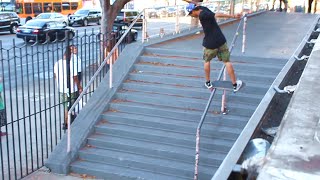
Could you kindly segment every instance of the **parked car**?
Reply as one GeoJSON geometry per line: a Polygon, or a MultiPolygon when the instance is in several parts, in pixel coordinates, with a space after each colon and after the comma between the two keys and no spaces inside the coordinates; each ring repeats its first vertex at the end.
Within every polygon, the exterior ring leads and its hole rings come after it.
{"type": "Polygon", "coordinates": [[[48,41],[52,41],[56,40],[57,37],[59,39],[57,40],[62,40],[66,38],[66,35],[68,35],[70,40],[71,39],[75,36],[75,33],[74,28],[64,25],[55,21],[49,20],[37,19],[36,19],[28,21],[25,25],[19,27],[17,30],[16,37],[24,39],[27,43],[31,40],[42,42],[48,41]]]}
{"type": "Polygon", "coordinates": [[[0,31],[10,31],[11,34],[15,34],[17,29],[20,25],[20,19],[18,15],[14,12],[0,12],[0,31]]]}
{"type": "Polygon", "coordinates": [[[97,9],[79,9],[81,10],[77,10],[73,15],[69,15],[68,18],[69,22],[69,26],[73,26],[75,24],[79,24],[83,26],[87,26],[90,23],[96,23],[99,25],[101,24],[101,20],[102,16],[101,10],[97,9]]]}
{"type": "Polygon", "coordinates": [[[118,14],[114,22],[117,23],[124,23],[128,25],[129,26],[135,19],[136,18],[138,17],[139,18],[138,19],[134,25],[134,27],[142,27],[143,20],[141,15],[140,17],[137,16],[139,15],[139,11],[134,10],[122,9],[118,14]]]}
{"type": "Polygon", "coordinates": [[[68,19],[67,17],[59,13],[54,12],[52,13],[41,13],[38,15],[37,15],[35,19],[41,19],[55,21],[59,23],[64,23],[62,24],[67,25],[68,19]]]}
{"type": "Polygon", "coordinates": [[[159,13],[157,9],[153,8],[151,9],[147,9],[147,12],[148,18],[159,18],[159,13]]]}
{"type": "MultiPolygon", "coordinates": [[[[114,23],[112,31],[113,36],[114,36],[118,41],[125,32],[128,28],[128,26],[126,24],[122,23],[114,23]]],[[[126,40],[127,43],[129,43],[133,41],[136,41],[138,37],[138,31],[134,29],[131,29],[127,36],[125,40],[126,40]]]]}

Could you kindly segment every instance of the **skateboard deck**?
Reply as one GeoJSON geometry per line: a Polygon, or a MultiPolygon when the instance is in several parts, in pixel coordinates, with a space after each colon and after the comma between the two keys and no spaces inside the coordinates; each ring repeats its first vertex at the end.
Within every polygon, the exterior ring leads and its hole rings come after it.
{"type": "MultiPolygon", "coordinates": [[[[219,89],[232,90],[233,92],[233,86],[231,81],[224,81],[220,80],[222,81],[215,80],[217,81],[212,81],[212,83],[213,87],[209,89],[215,89],[213,88],[219,89]]],[[[240,89],[242,89],[245,85],[244,81],[243,83],[242,81],[242,85],[240,89]]]]}

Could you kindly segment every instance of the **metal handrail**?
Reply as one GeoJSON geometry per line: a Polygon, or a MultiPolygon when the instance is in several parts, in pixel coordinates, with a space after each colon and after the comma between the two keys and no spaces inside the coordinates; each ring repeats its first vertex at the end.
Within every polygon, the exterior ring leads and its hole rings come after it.
{"type": "MultiPolygon", "coordinates": [[[[200,137],[201,129],[210,106],[213,98],[215,94],[216,90],[216,88],[214,88],[211,93],[206,106],[204,112],[201,117],[200,121],[197,128],[196,137],[196,148],[195,163],[195,167],[194,180],[197,180],[198,178],[198,168],[199,160],[200,142],[200,137]]],[[[244,18],[246,18],[246,15],[244,15],[239,22],[237,29],[232,41],[231,45],[229,49],[230,55],[232,51],[236,41],[239,34],[238,32],[241,24],[244,18]]],[[[221,69],[217,78],[217,80],[220,80],[225,70],[225,65],[224,63],[221,69]]]]}
{"type": "MultiPolygon", "coordinates": [[[[69,110],[68,113],[68,122],[67,128],[68,126],[67,137],[67,152],[70,152],[71,146],[71,126],[70,128],[71,122],[71,114],[75,109],[75,108],[82,99],[83,97],[86,93],[89,88],[95,80],[97,76],[101,71],[107,62],[110,57],[111,57],[118,47],[123,40],[131,30],[133,26],[142,15],[144,11],[141,11],[139,14],[133,21],[128,28],[115,45],[109,53],[108,55],[103,61],[88,83],[84,88],[77,99],[73,104],[69,110]]],[[[112,88],[112,61],[110,61],[110,68],[109,72],[110,82],[110,88],[112,88]]]]}

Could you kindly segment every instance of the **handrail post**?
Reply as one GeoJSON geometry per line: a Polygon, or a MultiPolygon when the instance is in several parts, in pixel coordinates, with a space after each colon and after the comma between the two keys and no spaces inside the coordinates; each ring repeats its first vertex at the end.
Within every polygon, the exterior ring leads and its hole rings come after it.
{"type": "MultiPolygon", "coordinates": [[[[226,108],[226,91],[227,90],[223,89],[222,99],[221,108],[221,112],[224,114],[226,114],[227,109],[226,108]]],[[[223,69],[223,79],[225,82],[226,78],[226,72],[225,67],[223,67],[224,71],[223,69]]]]}
{"type": "Polygon", "coordinates": [[[144,17],[143,15],[142,30],[142,42],[143,44],[146,39],[147,41],[147,24],[146,13],[146,9],[144,9],[143,11],[144,17]]]}
{"type": "MultiPolygon", "coordinates": [[[[230,55],[233,50],[235,43],[239,34],[240,24],[241,26],[242,20],[245,20],[246,22],[246,15],[244,15],[241,19],[236,30],[236,32],[231,43],[231,44],[229,49],[230,55]]],[[[227,109],[226,108],[226,91],[224,88],[223,91],[221,105],[221,112],[224,114],[226,114],[227,109]]],[[[223,80],[226,80],[226,76],[225,65],[223,67],[224,71],[223,80]]],[[[243,48],[243,45],[242,46],[243,48]]]]}
{"type": "Polygon", "coordinates": [[[243,32],[242,47],[242,53],[245,53],[246,39],[246,30],[247,22],[247,18],[245,15],[243,25],[243,32]]]}
{"type": "Polygon", "coordinates": [[[110,52],[111,56],[109,57],[110,58],[106,60],[108,61],[109,59],[109,64],[110,68],[109,71],[110,75],[109,76],[109,88],[111,89],[113,86],[112,82],[113,80],[113,60],[112,55],[110,52]]]}
{"type": "Polygon", "coordinates": [[[199,159],[200,143],[200,134],[201,128],[198,127],[197,129],[196,136],[196,148],[195,163],[195,169],[194,180],[197,180],[198,178],[198,169],[199,159]]]}
{"type": "Polygon", "coordinates": [[[68,116],[67,127],[68,127],[67,134],[67,138],[68,136],[67,141],[67,153],[69,153],[71,149],[71,112],[68,112],[68,116]]]}
{"type": "Polygon", "coordinates": [[[179,22],[179,8],[178,10],[179,6],[176,6],[176,17],[175,28],[175,32],[177,35],[180,31],[179,22]]]}

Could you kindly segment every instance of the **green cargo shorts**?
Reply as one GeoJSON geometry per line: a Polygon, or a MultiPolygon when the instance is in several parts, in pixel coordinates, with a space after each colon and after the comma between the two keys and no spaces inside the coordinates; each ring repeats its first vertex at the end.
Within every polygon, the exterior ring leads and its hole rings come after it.
{"type": "MultiPolygon", "coordinates": [[[[68,110],[69,104],[68,93],[60,93],[60,98],[63,105],[66,110],[68,110]]],[[[78,92],[75,92],[71,93],[71,103],[70,107],[71,107],[79,96],[79,93],[78,92]]]]}
{"type": "Polygon", "coordinates": [[[220,48],[212,49],[204,48],[203,58],[205,62],[210,62],[211,60],[217,56],[219,60],[225,62],[229,62],[230,60],[230,53],[228,48],[227,43],[226,43],[219,47],[220,48]]]}

